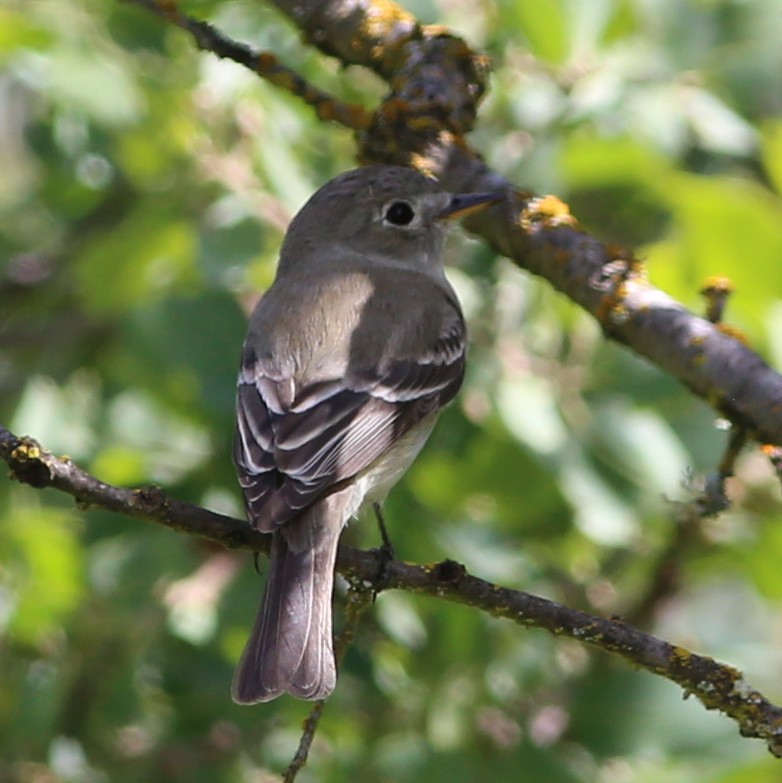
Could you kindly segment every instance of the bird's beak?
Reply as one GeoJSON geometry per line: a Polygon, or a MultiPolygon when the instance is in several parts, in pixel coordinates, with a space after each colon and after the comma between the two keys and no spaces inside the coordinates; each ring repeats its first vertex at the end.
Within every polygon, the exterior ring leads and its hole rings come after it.
{"type": "Polygon", "coordinates": [[[504,197],[504,193],[492,192],[486,192],[482,193],[462,194],[453,195],[442,210],[437,213],[436,219],[441,220],[450,220],[465,217],[476,212],[480,211],[490,205],[501,201],[504,197]]]}

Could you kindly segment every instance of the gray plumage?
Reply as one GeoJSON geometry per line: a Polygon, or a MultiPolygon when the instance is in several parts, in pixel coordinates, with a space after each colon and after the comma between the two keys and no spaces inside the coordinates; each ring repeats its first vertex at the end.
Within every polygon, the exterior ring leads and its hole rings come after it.
{"type": "Polygon", "coordinates": [[[464,373],[465,329],[459,305],[442,269],[443,219],[496,199],[485,196],[453,196],[440,192],[435,182],[407,168],[372,166],[345,173],[321,188],[293,219],[283,244],[277,277],[252,314],[239,371],[234,455],[249,519],[258,530],[273,533],[271,560],[264,599],[234,679],[233,698],[240,703],[267,701],[285,692],[304,699],[324,699],[336,685],[336,670],[332,645],[331,597],[336,553],[341,530],[366,501],[380,502],[416,456],[432,428],[439,410],[458,392],[464,373]]]}

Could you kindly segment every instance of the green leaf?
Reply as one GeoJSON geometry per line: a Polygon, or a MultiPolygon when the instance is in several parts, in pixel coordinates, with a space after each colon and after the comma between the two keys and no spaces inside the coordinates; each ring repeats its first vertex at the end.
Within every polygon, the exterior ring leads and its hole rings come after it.
{"type": "Polygon", "coordinates": [[[569,521],[568,507],[551,473],[533,456],[499,427],[490,427],[476,435],[456,453],[424,453],[416,462],[409,476],[410,483],[420,501],[439,513],[448,516],[463,516],[479,521],[488,521],[525,535],[555,536],[567,529],[569,521]]]}
{"type": "Polygon", "coordinates": [[[43,26],[36,23],[26,11],[19,11],[9,8],[0,8],[0,65],[9,61],[18,50],[45,50],[55,39],[43,26]]]}
{"type": "Polygon", "coordinates": [[[762,162],[769,177],[778,195],[782,195],[782,120],[771,120],[764,124],[761,130],[761,146],[762,162]]]}
{"type": "Polygon", "coordinates": [[[541,59],[556,63],[564,62],[568,52],[568,16],[566,6],[561,0],[536,0],[532,2],[517,2],[517,0],[503,0],[500,4],[501,14],[515,32],[520,33],[526,38],[532,53],[541,59]]]}
{"type": "Polygon", "coordinates": [[[748,574],[760,593],[770,599],[777,602],[782,600],[782,572],[779,565],[782,560],[782,518],[775,513],[763,519],[757,529],[757,537],[751,546],[747,546],[744,550],[746,569],[748,574]]]}
{"type": "Polygon", "coordinates": [[[158,207],[151,201],[139,205],[119,226],[91,241],[76,261],[74,270],[79,292],[86,307],[98,316],[135,309],[141,304],[163,296],[172,289],[196,285],[200,278],[195,266],[197,244],[193,226],[158,207]]]}
{"type": "Polygon", "coordinates": [[[675,229],[667,241],[649,246],[645,251],[652,281],[694,306],[696,294],[710,275],[726,276],[733,281],[736,292],[731,299],[726,317],[757,336],[762,335],[768,308],[777,300],[782,284],[782,202],[760,186],[748,180],[724,177],[703,177],[678,172],[659,180],[659,193],[666,198],[674,215],[675,229]]]}
{"type": "Polygon", "coordinates": [[[19,500],[11,508],[0,526],[0,539],[13,555],[13,569],[10,573],[10,593],[14,609],[11,615],[8,630],[11,637],[18,642],[35,645],[41,643],[47,635],[58,632],[70,614],[78,605],[84,590],[83,557],[76,530],[77,522],[74,514],[50,508],[40,508],[35,502],[28,505],[19,500]]]}

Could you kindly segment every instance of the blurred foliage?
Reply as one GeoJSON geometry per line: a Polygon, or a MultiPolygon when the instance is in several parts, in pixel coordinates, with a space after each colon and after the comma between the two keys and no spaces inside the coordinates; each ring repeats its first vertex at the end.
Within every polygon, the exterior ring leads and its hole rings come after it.
{"type": "MultiPolygon", "coordinates": [[[[272,278],[280,238],[289,217],[315,187],[355,162],[351,136],[232,64],[196,51],[188,37],[134,6],[108,0],[4,0],[0,22],[0,420],[120,485],[159,483],[174,496],[238,515],[241,509],[230,460],[234,375],[248,306],[272,278]]],[[[490,163],[522,186],[564,196],[591,232],[635,248],[654,282],[696,310],[705,275],[726,274],[737,284],[727,315],[762,353],[782,363],[782,20],[778,0],[412,0],[408,7],[425,22],[448,25],[493,57],[497,69],[473,141],[490,163]]],[[[399,555],[419,562],[455,557],[478,575],[598,612],[629,615],[644,602],[678,522],[670,498],[688,499],[699,475],[714,468],[726,438],[709,409],[656,369],[602,338],[598,327],[563,298],[476,243],[457,236],[452,245],[453,276],[470,321],[473,348],[465,389],[386,508],[399,555]]],[[[262,781],[289,762],[307,706],[287,698],[248,710],[230,702],[229,682],[261,590],[248,558],[102,511],[79,511],[63,496],[1,481],[0,497],[0,781],[262,781]]],[[[781,776],[761,742],[740,738],[733,723],[682,699],[678,688],[580,646],[438,601],[392,592],[381,596],[352,649],[301,780],[460,781],[763,783],[781,776]]],[[[778,488],[764,459],[748,451],[730,485],[734,508],[701,526],[678,555],[679,580],[644,619],[652,632],[744,668],[749,681],[780,702],[782,514],[778,488]]],[[[182,7],[250,45],[269,49],[325,90],[372,107],[384,88],[373,75],[322,58],[280,15],[259,1],[193,0],[182,7]]],[[[351,541],[375,546],[376,528],[368,523],[350,528],[351,541]]]]}

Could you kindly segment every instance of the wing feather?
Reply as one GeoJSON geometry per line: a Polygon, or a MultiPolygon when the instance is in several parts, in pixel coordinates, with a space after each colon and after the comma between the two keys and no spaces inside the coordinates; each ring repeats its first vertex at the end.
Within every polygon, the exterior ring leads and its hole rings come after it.
{"type": "Polygon", "coordinates": [[[458,311],[454,306],[453,316],[432,348],[417,358],[400,358],[362,372],[348,372],[345,378],[326,379],[297,389],[292,378],[283,377],[251,348],[246,347],[239,375],[234,453],[250,519],[259,530],[270,531],[291,519],[315,501],[344,485],[345,481],[367,469],[401,437],[426,416],[449,402],[462,384],[465,355],[465,327],[458,311]]]}

